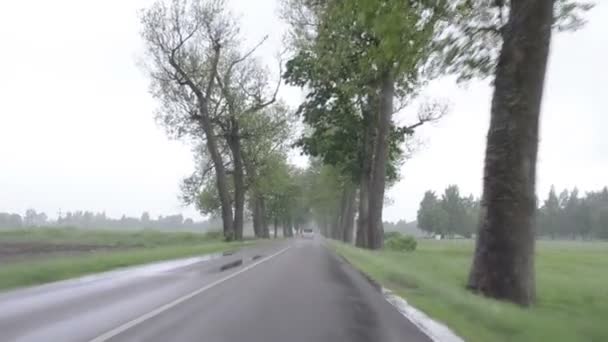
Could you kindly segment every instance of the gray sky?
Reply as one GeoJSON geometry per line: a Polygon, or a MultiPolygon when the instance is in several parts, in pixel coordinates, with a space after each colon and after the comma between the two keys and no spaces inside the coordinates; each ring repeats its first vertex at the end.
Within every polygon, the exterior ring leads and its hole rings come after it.
{"type": "MultiPolygon", "coordinates": [[[[193,163],[189,147],[179,142],[169,141],[153,119],[155,103],[148,92],[148,80],[136,63],[142,55],[137,10],[152,2],[147,0],[110,0],[100,1],[60,0],[54,1],[37,0],[33,1],[4,1],[0,3],[0,101],[0,211],[21,212],[33,207],[54,216],[59,209],[104,211],[111,216],[129,215],[138,216],[146,209],[154,216],[180,212],[198,218],[193,209],[181,207],[177,198],[179,180],[193,171],[193,163]]],[[[602,2],[589,16],[589,24],[581,32],[556,35],[553,45],[543,110],[538,186],[539,193],[543,198],[552,183],[559,188],[578,186],[581,191],[597,189],[608,184],[608,136],[602,134],[608,126],[608,73],[604,67],[608,51],[608,6],[602,2]]],[[[475,82],[464,87],[455,85],[452,79],[444,79],[432,84],[426,92],[426,96],[448,98],[452,105],[450,114],[440,123],[420,131],[424,146],[402,169],[402,181],[388,192],[394,203],[385,210],[386,220],[413,219],[424,191],[430,188],[439,192],[449,184],[458,184],[465,193],[480,194],[486,129],[488,124],[491,89],[487,82],[475,82]]],[[[242,17],[244,33],[252,42],[269,33],[270,39],[261,54],[272,64],[272,57],[279,49],[283,29],[277,17],[275,0],[233,0],[232,5],[242,17]]],[[[298,90],[286,89],[281,94],[289,104],[295,107],[301,98],[298,90]]],[[[399,120],[407,122],[408,116],[400,115],[399,120]]]]}

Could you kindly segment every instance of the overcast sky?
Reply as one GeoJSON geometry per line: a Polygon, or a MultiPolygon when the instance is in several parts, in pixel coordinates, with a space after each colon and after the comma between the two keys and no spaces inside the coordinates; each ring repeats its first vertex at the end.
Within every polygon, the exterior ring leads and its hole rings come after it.
{"type": "MultiPolygon", "coordinates": [[[[115,0],[93,1],[72,0],[1,1],[0,6],[0,171],[0,212],[23,212],[28,208],[35,208],[55,217],[58,211],[79,210],[105,211],[110,216],[130,215],[139,216],[145,209],[154,216],[181,213],[195,218],[199,217],[192,208],[183,208],[178,200],[179,181],[193,170],[193,160],[189,147],[179,142],[168,140],[153,118],[155,102],[148,93],[148,80],[137,62],[142,55],[137,10],[151,3],[147,0],[115,0]]],[[[608,50],[608,6],[602,2],[589,16],[587,27],[578,32],[556,35],[553,43],[544,102],[538,176],[538,192],[543,198],[553,183],[558,188],[578,186],[581,191],[599,189],[608,183],[608,91],[608,72],[605,67],[608,50]]],[[[464,193],[480,194],[486,129],[488,124],[491,89],[487,82],[474,82],[464,87],[455,85],[452,79],[444,79],[432,84],[426,92],[426,96],[448,98],[451,104],[451,112],[442,122],[419,131],[424,147],[402,167],[402,180],[388,193],[394,203],[385,209],[385,218],[389,220],[413,220],[424,191],[430,189],[440,192],[449,184],[458,184],[464,193]]],[[[277,17],[277,0],[232,0],[232,6],[242,16],[243,32],[251,42],[269,33],[270,38],[263,51],[269,63],[273,63],[272,57],[280,48],[283,27],[277,17]]],[[[297,106],[301,96],[297,90],[285,89],[281,95],[292,106],[297,106]]],[[[398,115],[399,122],[408,122],[407,115],[398,115]]]]}

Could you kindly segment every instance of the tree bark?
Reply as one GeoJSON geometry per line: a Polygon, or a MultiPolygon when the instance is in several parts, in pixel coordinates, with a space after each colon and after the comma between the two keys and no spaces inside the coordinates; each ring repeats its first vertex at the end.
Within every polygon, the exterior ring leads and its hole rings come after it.
{"type": "Polygon", "coordinates": [[[216,181],[220,202],[224,236],[226,240],[232,240],[234,237],[234,230],[232,206],[230,193],[228,187],[226,170],[225,169],[223,160],[219,151],[215,133],[211,125],[206,109],[201,109],[200,124],[206,135],[207,147],[214,166],[216,177],[216,181]]]}
{"type": "Polygon", "coordinates": [[[337,231],[334,238],[342,241],[344,236],[344,229],[346,225],[347,212],[348,208],[349,187],[348,184],[344,184],[342,191],[342,194],[340,202],[340,208],[338,224],[337,231]]]}
{"type": "Polygon", "coordinates": [[[241,156],[247,177],[247,190],[251,190],[250,199],[250,204],[252,215],[253,226],[255,237],[260,238],[269,238],[268,228],[265,221],[265,207],[263,195],[259,191],[256,184],[257,173],[251,159],[241,149],[241,156]]]}
{"type": "Polygon", "coordinates": [[[268,224],[266,218],[266,209],[265,200],[264,198],[261,194],[258,199],[259,203],[258,202],[259,208],[259,215],[260,225],[262,236],[262,238],[268,239],[270,238],[270,234],[268,224]]]}
{"type": "Polygon", "coordinates": [[[534,251],[535,179],[540,111],[550,42],[553,17],[553,0],[512,0],[508,24],[504,34],[504,40],[496,71],[495,86],[492,104],[490,126],[487,138],[484,175],[484,189],[482,199],[482,213],[474,259],[468,283],[469,289],[487,296],[512,302],[526,306],[532,304],[535,298],[534,251]]]}
{"type": "MultiPolygon", "coordinates": [[[[337,211],[332,213],[330,216],[333,222],[332,221],[331,232],[331,238],[337,240],[341,240],[342,238],[341,224],[342,224],[341,220],[342,210],[340,210],[337,211]]],[[[340,204],[341,209],[342,209],[342,200],[340,204]]]]}
{"type": "Polygon", "coordinates": [[[386,172],[386,167],[388,156],[388,150],[389,138],[393,109],[393,101],[395,89],[393,76],[390,72],[386,72],[382,78],[379,101],[377,124],[377,130],[371,178],[369,198],[369,214],[368,239],[368,248],[373,249],[379,249],[383,247],[383,229],[382,214],[385,190],[386,172]]]}
{"type": "Polygon", "coordinates": [[[357,190],[352,184],[349,187],[349,192],[347,202],[347,208],[343,218],[344,227],[342,228],[343,232],[343,241],[347,243],[353,243],[354,227],[355,211],[357,190]]]}
{"type": "Polygon", "coordinates": [[[231,129],[228,138],[228,144],[232,153],[234,170],[233,174],[234,184],[234,219],[233,223],[234,227],[234,235],[236,240],[243,240],[243,234],[244,209],[245,197],[244,168],[241,152],[241,142],[238,122],[235,118],[231,118],[230,123],[231,129]]]}
{"type": "Polygon", "coordinates": [[[274,219],[274,239],[277,239],[278,235],[278,221],[276,217],[274,219]]]}
{"type": "Polygon", "coordinates": [[[356,246],[363,248],[368,248],[369,206],[369,201],[370,181],[372,172],[373,158],[374,154],[375,122],[374,118],[376,117],[373,104],[374,100],[372,96],[369,96],[366,104],[362,107],[362,112],[364,116],[366,129],[361,148],[361,171],[360,180],[358,216],[357,223],[356,246]]]}
{"type": "Polygon", "coordinates": [[[250,195],[250,206],[252,214],[253,228],[255,237],[258,238],[262,237],[262,232],[260,218],[260,205],[259,200],[256,195],[254,190],[254,193],[250,195]]]}

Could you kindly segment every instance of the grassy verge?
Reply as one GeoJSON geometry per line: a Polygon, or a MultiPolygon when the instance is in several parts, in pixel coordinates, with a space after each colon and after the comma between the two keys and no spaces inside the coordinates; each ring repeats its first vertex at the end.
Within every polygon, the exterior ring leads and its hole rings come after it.
{"type": "Polygon", "coordinates": [[[164,232],[153,230],[141,230],[125,231],[94,229],[58,228],[29,228],[25,229],[20,229],[0,231],[0,242],[40,242],[58,244],[92,244],[119,247],[151,247],[173,245],[189,245],[198,244],[221,238],[217,233],[209,233],[205,234],[189,232],[164,232]]]}
{"type": "Polygon", "coordinates": [[[26,229],[0,232],[0,243],[4,242],[26,244],[30,243],[53,244],[66,246],[82,244],[94,246],[100,246],[121,247],[89,251],[73,255],[51,254],[30,258],[25,257],[22,261],[6,262],[0,264],[0,290],[4,290],[24,286],[36,285],[119,268],[159,261],[213,253],[236,249],[252,243],[251,241],[226,243],[211,234],[183,233],[170,233],[154,231],[138,231],[124,232],[97,230],[58,229],[26,229]]]}
{"type": "Polygon", "coordinates": [[[402,253],[385,251],[373,252],[358,249],[339,243],[332,243],[333,248],[359,269],[408,300],[413,305],[447,325],[468,342],[533,341],[571,342],[576,341],[608,341],[608,326],[605,321],[608,314],[608,243],[590,243],[542,242],[538,244],[537,269],[538,304],[532,308],[526,309],[472,295],[464,289],[466,279],[471,262],[473,246],[471,242],[455,241],[419,241],[418,249],[411,253],[402,253]]]}

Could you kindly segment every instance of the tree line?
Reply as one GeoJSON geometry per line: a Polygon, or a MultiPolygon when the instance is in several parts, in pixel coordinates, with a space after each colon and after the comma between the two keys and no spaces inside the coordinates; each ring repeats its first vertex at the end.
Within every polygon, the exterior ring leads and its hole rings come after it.
{"type": "Polygon", "coordinates": [[[289,26],[285,72],[280,62],[279,73],[287,84],[303,88],[306,96],[294,115],[303,120],[304,130],[294,143],[312,158],[312,170],[303,171],[288,165],[286,155],[295,131],[290,124],[294,116],[277,99],[279,87],[270,81],[270,70],[253,56],[261,43],[245,48],[235,16],[228,11],[224,0],[161,0],[142,12],[142,36],[148,52],[147,64],[152,92],[160,104],[157,116],[171,136],[192,142],[199,170],[183,183],[185,201],[221,218],[226,239],[241,239],[245,207],[249,207],[258,237],[269,237],[268,220],[281,222],[288,230],[309,215],[328,236],[354,242],[361,248],[382,249],[384,241],[382,214],[387,187],[398,180],[401,164],[412,155],[411,143],[419,127],[439,120],[448,110],[440,99],[420,100],[418,96],[428,82],[446,75],[456,76],[459,81],[492,78],[494,87],[486,151],[483,192],[480,211],[482,216],[468,288],[485,295],[526,305],[534,301],[533,251],[536,210],[535,188],[539,119],[552,31],[575,30],[583,24],[582,14],[593,6],[572,0],[460,0],[414,1],[392,0],[282,0],[282,16],[289,26]],[[394,113],[419,101],[418,114],[400,125],[394,119],[394,113]],[[285,182],[278,188],[264,177],[278,164],[286,170],[285,182]],[[316,188],[307,196],[333,204],[329,208],[305,201],[304,190],[316,188]],[[329,180],[341,190],[328,193],[322,183],[329,180]],[[318,179],[305,181],[308,174],[318,179]],[[267,212],[274,200],[276,207],[267,212]]]}
{"type": "MultiPolygon", "coordinates": [[[[579,239],[583,240],[596,239],[608,239],[608,186],[601,190],[588,192],[581,196],[577,188],[570,190],[565,189],[558,194],[552,185],[546,199],[537,202],[537,207],[535,221],[535,236],[539,238],[552,239],[579,239]]],[[[460,196],[458,187],[454,185],[447,187],[440,198],[432,191],[427,191],[421,201],[417,215],[417,224],[419,228],[428,233],[451,237],[458,235],[464,237],[470,237],[477,232],[480,214],[480,201],[472,196],[460,196]]]]}
{"type": "Polygon", "coordinates": [[[190,218],[185,218],[180,214],[175,215],[159,216],[156,219],[151,217],[148,212],[144,212],[140,217],[129,217],[124,215],[119,219],[108,217],[105,212],[77,211],[60,213],[56,219],[49,219],[47,215],[43,212],[38,212],[34,209],[28,209],[23,216],[15,213],[0,213],[0,229],[12,229],[42,227],[67,227],[85,229],[122,229],[126,230],[141,229],[149,229],[168,230],[207,231],[217,229],[218,222],[214,220],[195,221],[190,218]]]}
{"type": "Polygon", "coordinates": [[[606,187],[599,191],[593,191],[580,196],[577,187],[570,191],[565,189],[557,195],[554,187],[551,187],[546,199],[542,202],[537,213],[537,224],[536,231],[537,235],[547,238],[556,239],[608,239],[608,188],[606,187]]]}
{"type": "Polygon", "coordinates": [[[470,237],[477,231],[477,227],[480,210],[480,201],[471,195],[467,196],[461,196],[458,186],[454,185],[450,185],[445,190],[443,194],[439,197],[432,191],[425,192],[417,214],[417,224],[420,229],[428,233],[440,235],[446,237],[462,236],[463,237],[470,237]]]}
{"type": "MultiPolygon", "coordinates": [[[[397,125],[393,113],[410,104],[429,81],[445,75],[455,75],[459,81],[492,78],[494,89],[487,140],[480,222],[474,260],[467,285],[471,291],[525,305],[531,304],[535,299],[534,270],[534,223],[536,216],[535,182],[540,110],[552,31],[576,30],[583,24],[582,15],[593,7],[589,3],[570,0],[450,1],[354,0],[332,1],[284,0],[284,17],[290,25],[290,47],[293,53],[287,64],[285,76],[287,83],[305,88],[306,98],[296,111],[308,128],[297,142],[305,152],[337,170],[342,195],[331,236],[348,240],[352,228],[350,221],[351,194],[356,192],[357,204],[355,240],[357,246],[374,249],[383,248],[382,212],[386,187],[397,179],[400,165],[409,155],[407,144],[420,126],[440,119],[446,112],[446,106],[436,99],[423,104],[417,117],[407,124],[397,125]]],[[[440,209],[455,212],[451,215],[443,215],[442,230],[448,233],[456,229],[457,221],[467,217],[465,205],[446,197],[440,209]]]]}

